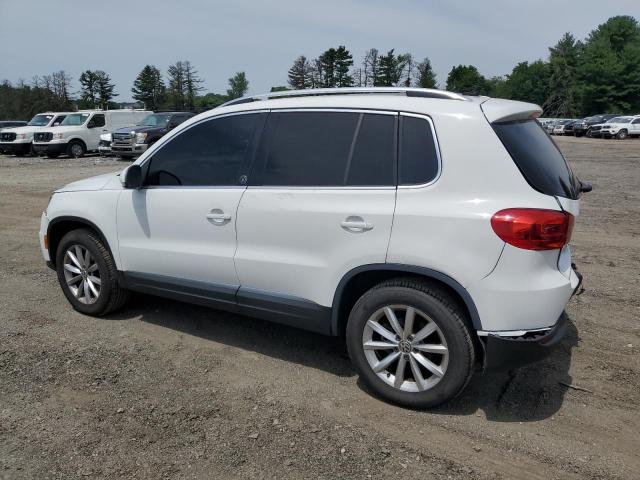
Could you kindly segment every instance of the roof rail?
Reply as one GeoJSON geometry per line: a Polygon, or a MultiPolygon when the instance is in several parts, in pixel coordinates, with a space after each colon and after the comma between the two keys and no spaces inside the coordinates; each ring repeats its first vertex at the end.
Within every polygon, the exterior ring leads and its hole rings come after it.
{"type": "Polygon", "coordinates": [[[228,106],[257,101],[280,98],[300,97],[305,96],[339,95],[360,94],[394,94],[405,95],[409,97],[415,97],[432,98],[467,101],[468,99],[462,95],[455,93],[442,90],[420,88],[398,87],[345,87],[341,88],[327,88],[296,90],[281,91],[247,96],[228,101],[219,106],[228,106]]]}

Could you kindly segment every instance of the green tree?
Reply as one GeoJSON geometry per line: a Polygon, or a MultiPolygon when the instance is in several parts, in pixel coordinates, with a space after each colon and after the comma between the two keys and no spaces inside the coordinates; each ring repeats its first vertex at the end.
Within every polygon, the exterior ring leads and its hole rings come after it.
{"type": "Polygon", "coordinates": [[[611,18],[591,32],[586,41],[577,70],[580,92],[582,111],[588,115],[605,112],[618,113],[633,113],[640,112],[640,27],[637,20],[629,16],[619,16],[611,18]]]}
{"type": "Polygon", "coordinates": [[[353,85],[353,78],[349,73],[350,69],[353,64],[353,59],[351,53],[347,50],[345,46],[340,46],[336,49],[335,58],[335,68],[334,66],[335,84],[336,87],[349,87],[353,85]]]}
{"type": "Polygon", "coordinates": [[[425,58],[422,62],[418,64],[417,68],[418,72],[418,78],[417,76],[416,86],[422,88],[437,88],[436,76],[431,64],[429,58],[425,58]]]}
{"type": "Polygon", "coordinates": [[[288,73],[288,84],[293,89],[303,89],[312,88],[313,84],[312,72],[312,68],[309,62],[305,56],[301,54],[294,62],[288,73]]]}
{"type": "Polygon", "coordinates": [[[452,68],[447,77],[446,89],[450,91],[460,92],[465,94],[478,95],[484,95],[488,93],[489,87],[484,76],[481,75],[475,66],[471,65],[459,65],[452,68]]]}
{"type": "Polygon", "coordinates": [[[272,88],[271,86],[270,92],[276,92],[289,91],[290,89],[285,86],[273,86],[272,88]]]}
{"type": "Polygon", "coordinates": [[[352,54],[343,46],[339,46],[337,49],[332,47],[322,53],[314,63],[315,68],[313,85],[316,87],[332,88],[335,87],[348,87],[353,85],[353,79],[349,73],[349,69],[353,65],[352,54]]]}
{"type": "Polygon", "coordinates": [[[245,72],[237,72],[234,76],[228,79],[229,87],[227,90],[227,96],[229,100],[241,97],[245,95],[248,89],[249,85],[245,72]]]}
{"type": "Polygon", "coordinates": [[[154,110],[159,110],[164,103],[166,95],[166,88],[160,71],[157,67],[150,65],[146,65],[138,75],[134,82],[133,88],[131,89],[134,99],[143,103],[147,109],[154,110]]]}
{"type": "Polygon", "coordinates": [[[168,68],[168,89],[167,91],[170,102],[173,108],[177,110],[184,110],[186,107],[186,88],[185,67],[182,61],[178,61],[168,68]]]}
{"type": "Polygon", "coordinates": [[[109,108],[112,99],[118,95],[115,91],[115,86],[112,82],[110,76],[105,72],[101,70],[98,70],[94,72],[96,87],[97,99],[101,108],[104,109],[109,108]]]}
{"type": "Polygon", "coordinates": [[[544,105],[549,95],[549,80],[550,72],[549,65],[541,60],[529,63],[527,61],[518,63],[507,77],[504,87],[506,98],[534,103],[538,105],[544,105]]]}
{"type": "Polygon", "coordinates": [[[399,84],[407,61],[407,55],[400,55],[396,56],[394,53],[394,49],[390,49],[386,55],[380,55],[378,62],[378,74],[375,83],[376,86],[395,86],[399,84]]]}
{"type": "Polygon", "coordinates": [[[79,104],[80,108],[96,108],[98,98],[96,74],[90,70],[86,70],[79,76],[79,82],[81,86],[79,104]]]}
{"type": "Polygon", "coordinates": [[[555,46],[550,48],[549,67],[549,95],[543,106],[546,115],[561,117],[575,117],[580,113],[579,102],[579,89],[577,71],[578,63],[582,48],[581,42],[577,41],[570,33],[566,33],[555,46]]]}
{"type": "Polygon", "coordinates": [[[201,84],[204,82],[198,75],[198,73],[189,61],[183,61],[184,81],[184,88],[185,104],[187,109],[192,110],[195,108],[197,94],[202,90],[201,84]]]}

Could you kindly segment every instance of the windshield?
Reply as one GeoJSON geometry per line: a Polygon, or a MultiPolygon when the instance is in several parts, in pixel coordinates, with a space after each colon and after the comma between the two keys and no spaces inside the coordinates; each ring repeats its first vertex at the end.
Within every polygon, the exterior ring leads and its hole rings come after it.
{"type": "Polygon", "coordinates": [[[607,121],[607,123],[630,123],[631,121],[631,117],[616,117],[607,121]]]}
{"type": "Polygon", "coordinates": [[[88,113],[80,113],[76,114],[70,114],[61,122],[60,126],[78,126],[84,124],[87,119],[88,119],[89,115],[88,113]]]}
{"type": "Polygon", "coordinates": [[[41,114],[33,117],[28,123],[29,126],[46,126],[53,117],[53,115],[47,115],[41,114]]]}
{"type": "Polygon", "coordinates": [[[144,126],[166,126],[170,119],[171,118],[171,114],[152,114],[145,117],[139,125],[144,126]]]}

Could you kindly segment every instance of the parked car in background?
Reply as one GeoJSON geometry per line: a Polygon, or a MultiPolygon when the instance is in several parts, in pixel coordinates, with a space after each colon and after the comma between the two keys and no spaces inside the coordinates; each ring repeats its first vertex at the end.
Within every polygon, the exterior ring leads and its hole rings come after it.
{"type": "Polygon", "coordinates": [[[620,117],[615,117],[609,120],[601,126],[600,131],[601,137],[608,138],[627,139],[625,138],[640,136],[640,116],[618,116],[620,117]]]}
{"type": "Polygon", "coordinates": [[[328,335],[344,337],[353,366],[368,389],[386,400],[414,408],[433,407],[461,393],[476,369],[512,369],[545,356],[560,344],[568,326],[563,308],[582,282],[571,260],[570,240],[573,224],[579,213],[581,193],[591,189],[575,177],[565,159],[534,118],[542,111],[534,104],[426,89],[356,88],[281,92],[239,99],[194,117],[172,131],[124,171],[78,181],[56,190],[41,217],[39,240],[43,259],[56,271],[60,287],[73,308],[86,315],[103,316],[125,305],[129,289],[258,317],[328,335]],[[461,130],[475,142],[460,142],[461,130]]]}
{"type": "Polygon", "coordinates": [[[0,132],[0,150],[6,153],[22,156],[31,153],[34,133],[44,128],[58,125],[65,119],[69,112],[48,112],[37,114],[28,122],[26,126],[16,127],[0,132]]]}
{"type": "Polygon", "coordinates": [[[110,132],[119,128],[137,123],[152,112],[140,110],[113,110],[109,111],[99,110],[86,110],[69,114],[59,126],[37,132],[34,136],[33,151],[39,154],[45,154],[51,158],[55,158],[62,154],[78,158],[91,151],[97,151],[101,134],[110,132]]]}
{"type": "Polygon", "coordinates": [[[573,122],[573,120],[569,119],[561,119],[563,120],[558,120],[554,125],[553,131],[553,135],[564,135],[565,133],[565,127],[569,124],[573,122]]]}
{"type": "Polygon", "coordinates": [[[23,126],[25,126],[29,123],[27,121],[7,120],[2,120],[4,121],[0,121],[0,131],[3,129],[7,128],[23,126]]]}
{"type": "MultiPolygon", "coordinates": [[[[620,114],[601,114],[584,118],[580,121],[574,125],[574,136],[579,137],[585,135],[590,136],[589,132],[594,125],[599,125],[614,117],[620,116],[620,114]]],[[[599,128],[593,131],[599,131],[599,128]]]]}
{"type": "Polygon", "coordinates": [[[100,135],[100,138],[98,147],[98,151],[101,156],[110,156],[112,152],[111,149],[112,137],[112,133],[105,133],[100,135]]]}
{"type": "Polygon", "coordinates": [[[140,155],[150,146],[171,130],[195,115],[189,112],[157,112],[146,117],[138,124],[133,127],[122,128],[114,131],[112,137],[112,143],[111,147],[114,154],[122,158],[133,158],[140,155]]]}
{"type": "Polygon", "coordinates": [[[575,126],[577,123],[581,121],[582,120],[577,119],[573,119],[575,120],[572,120],[564,126],[564,130],[563,134],[567,136],[574,136],[574,132],[575,126]]]}

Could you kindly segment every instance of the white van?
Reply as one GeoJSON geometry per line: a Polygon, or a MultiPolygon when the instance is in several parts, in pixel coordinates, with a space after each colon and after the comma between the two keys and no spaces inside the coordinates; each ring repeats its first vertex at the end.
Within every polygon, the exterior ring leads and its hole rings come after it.
{"type": "Polygon", "coordinates": [[[33,151],[37,154],[45,154],[51,158],[55,158],[62,154],[74,157],[82,157],[87,151],[97,151],[101,135],[122,127],[136,124],[152,112],[144,110],[115,110],[111,111],[95,110],[83,110],[68,115],[59,126],[35,132],[33,142],[33,151]]]}
{"type": "Polygon", "coordinates": [[[36,132],[51,127],[55,127],[61,124],[61,123],[70,112],[47,112],[37,114],[24,126],[8,129],[0,133],[0,150],[10,154],[21,156],[31,153],[33,137],[36,132]]]}

